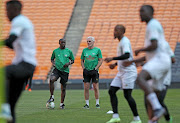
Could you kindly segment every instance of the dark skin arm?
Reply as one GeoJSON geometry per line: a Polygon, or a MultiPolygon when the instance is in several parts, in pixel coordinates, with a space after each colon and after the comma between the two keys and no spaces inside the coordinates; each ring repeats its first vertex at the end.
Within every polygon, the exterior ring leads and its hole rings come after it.
{"type": "Polygon", "coordinates": [[[157,49],[158,45],[157,47],[157,41],[158,40],[154,39],[152,40],[151,41],[151,45],[150,45],[147,47],[136,50],[135,53],[136,56],[141,52],[153,51],[157,49]]]}
{"type": "Polygon", "coordinates": [[[54,59],[51,59],[51,62],[53,66],[55,66],[55,62],[54,59]]]}
{"type": "Polygon", "coordinates": [[[122,65],[126,67],[130,65],[134,62],[136,64],[142,63],[142,62],[146,61],[145,56],[131,61],[124,61],[122,65]]]}
{"type": "Polygon", "coordinates": [[[6,45],[8,48],[13,49],[13,46],[12,45],[14,41],[18,38],[16,35],[12,34],[10,35],[9,36],[9,37],[3,41],[2,40],[1,45],[6,45]]]}
{"type": "Polygon", "coordinates": [[[64,68],[69,66],[70,65],[74,63],[74,60],[71,60],[71,61],[67,63],[63,66],[64,68]]]}
{"type": "Polygon", "coordinates": [[[110,64],[109,67],[111,69],[113,69],[117,66],[117,62],[113,64],[110,64]]]}
{"type": "Polygon", "coordinates": [[[108,63],[112,61],[113,60],[124,60],[129,58],[130,57],[130,53],[126,53],[120,56],[116,57],[105,58],[105,61],[108,63]]]}

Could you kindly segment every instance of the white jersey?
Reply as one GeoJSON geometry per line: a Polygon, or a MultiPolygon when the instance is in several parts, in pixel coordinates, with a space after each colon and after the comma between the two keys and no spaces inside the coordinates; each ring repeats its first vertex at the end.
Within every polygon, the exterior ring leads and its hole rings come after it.
{"type": "Polygon", "coordinates": [[[117,64],[118,62],[118,68],[117,68],[119,72],[130,71],[136,71],[136,68],[134,63],[131,65],[127,67],[125,67],[122,65],[123,61],[128,61],[126,60],[130,61],[133,60],[133,54],[130,41],[125,35],[120,41],[117,48],[117,56],[120,56],[126,53],[130,53],[130,57],[128,59],[122,60],[118,60],[117,64]]]}
{"type": "Polygon", "coordinates": [[[130,57],[128,59],[124,60],[118,60],[118,71],[119,71],[116,76],[111,83],[111,86],[116,87],[118,87],[124,89],[132,89],[134,88],[134,84],[137,77],[137,71],[135,65],[136,64],[133,64],[127,67],[124,67],[122,64],[123,61],[132,60],[133,60],[133,55],[131,46],[130,42],[128,38],[124,36],[119,43],[117,49],[117,55],[120,56],[126,53],[130,53],[130,57]]]}
{"type": "Polygon", "coordinates": [[[22,61],[24,61],[31,64],[36,66],[37,62],[35,57],[36,51],[35,40],[34,29],[33,25],[30,20],[26,17],[20,14],[21,15],[16,16],[12,21],[12,23],[11,27],[10,34],[14,34],[18,37],[13,43],[13,48],[15,52],[15,56],[12,62],[12,64],[17,64],[21,62],[22,61]]]}
{"type": "Polygon", "coordinates": [[[166,50],[166,42],[164,34],[164,31],[160,23],[156,19],[152,19],[148,22],[146,30],[145,43],[145,47],[149,47],[147,46],[151,45],[151,40],[156,39],[157,41],[157,45],[158,45],[156,50],[154,51],[146,52],[146,60],[148,61],[152,58],[158,54],[167,53],[166,50]]]}

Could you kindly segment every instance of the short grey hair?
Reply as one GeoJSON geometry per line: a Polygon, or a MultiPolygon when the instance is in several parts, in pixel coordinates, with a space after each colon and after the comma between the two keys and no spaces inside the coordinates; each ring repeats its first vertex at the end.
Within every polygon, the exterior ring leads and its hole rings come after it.
{"type": "Polygon", "coordinates": [[[95,38],[91,36],[90,36],[86,39],[89,39],[94,42],[95,40],[95,38]]]}

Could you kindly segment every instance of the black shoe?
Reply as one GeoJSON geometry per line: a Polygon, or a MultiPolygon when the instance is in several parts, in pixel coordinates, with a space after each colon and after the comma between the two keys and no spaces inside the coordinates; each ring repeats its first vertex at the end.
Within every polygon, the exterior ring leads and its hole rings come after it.
{"type": "Polygon", "coordinates": [[[65,105],[64,104],[60,106],[60,109],[65,109],[65,105]]]}
{"type": "Polygon", "coordinates": [[[163,108],[159,109],[158,109],[154,111],[154,118],[153,116],[152,121],[157,121],[160,117],[166,113],[165,109],[163,108]]]}
{"type": "Polygon", "coordinates": [[[86,109],[89,109],[89,106],[87,104],[82,108],[86,109]]]}
{"type": "Polygon", "coordinates": [[[98,104],[96,104],[96,108],[99,109],[100,109],[100,105],[98,104]]]}
{"type": "Polygon", "coordinates": [[[54,102],[54,97],[53,99],[51,95],[50,98],[47,102],[47,103],[54,102]]]}

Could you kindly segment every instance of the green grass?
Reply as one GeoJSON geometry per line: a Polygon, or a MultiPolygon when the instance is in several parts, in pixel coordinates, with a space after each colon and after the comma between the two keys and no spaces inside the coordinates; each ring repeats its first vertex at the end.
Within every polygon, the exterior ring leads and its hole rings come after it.
{"type": "MultiPolygon", "coordinates": [[[[96,110],[95,105],[94,92],[90,90],[90,110],[81,108],[83,107],[85,103],[84,99],[83,90],[67,90],[66,98],[65,101],[66,109],[62,110],[63,109],[59,109],[60,97],[60,91],[58,90],[55,91],[55,104],[56,106],[54,110],[50,110],[46,109],[46,102],[49,98],[49,91],[36,91],[34,90],[31,92],[24,91],[19,101],[16,109],[17,119],[17,123],[104,123],[109,120],[112,116],[113,115],[107,114],[106,113],[107,111],[111,109],[108,92],[108,90],[100,90],[100,104],[101,108],[96,110]]],[[[180,90],[178,89],[171,89],[170,91],[169,89],[166,99],[166,103],[169,109],[171,114],[173,117],[173,123],[179,123],[180,121],[180,96],[179,94],[180,90]]],[[[117,92],[118,97],[119,105],[118,109],[122,123],[129,123],[133,118],[132,114],[128,105],[125,99],[124,99],[122,91],[117,92]]],[[[143,94],[141,90],[134,90],[133,92],[133,96],[136,100],[139,113],[140,116],[143,122],[143,123],[147,123],[147,116],[144,107],[143,94]]],[[[160,123],[166,123],[163,117],[159,122],[160,123]]]]}

